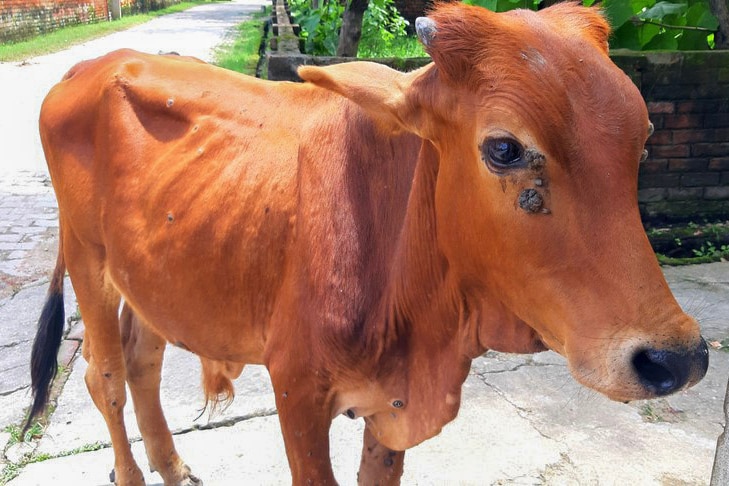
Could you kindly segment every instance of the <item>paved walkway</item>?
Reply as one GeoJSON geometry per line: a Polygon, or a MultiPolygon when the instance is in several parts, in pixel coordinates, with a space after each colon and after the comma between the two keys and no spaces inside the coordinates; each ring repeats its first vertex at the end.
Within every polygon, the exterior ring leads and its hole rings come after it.
{"type": "MultiPolygon", "coordinates": [[[[102,55],[112,50],[125,47],[152,53],[173,51],[211,61],[217,47],[230,38],[232,28],[268,2],[264,0],[235,0],[228,3],[217,3],[199,6],[184,12],[159,18],[140,26],[72,47],[63,51],[18,62],[0,63],[0,142],[3,154],[0,158],[0,327],[0,450],[5,451],[12,435],[6,431],[10,426],[20,423],[29,400],[28,388],[30,383],[28,361],[37,319],[46,290],[47,277],[55,264],[58,229],[56,200],[48,177],[37,128],[41,103],[47,92],[77,62],[102,55]]],[[[64,345],[66,362],[70,361],[79,343],[77,334],[64,345]]],[[[76,309],[72,288],[67,284],[66,316],[74,316],[76,309]]],[[[4,454],[0,456],[0,470],[5,471],[7,460],[4,454]]],[[[0,485],[4,482],[0,472],[0,485]]]]}
{"type": "MultiPolygon", "coordinates": [[[[715,348],[710,351],[711,366],[704,381],[692,389],[664,399],[623,404],[615,403],[574,383],[563,359],[553,353],[525,356],[491,353],[475,361],[463,391],[463,406],[458,418],[439,436],[408,452],[403,484],[708,485],[717,436],[723,429],[722,401],[729,371],[729,353],[715,348]]],[[[252,9],[260,8],[255,0],[206,5],[181,14],[161,18],[143,26],[49,56],[32,59],[26,63],[0,64],[0,140],[4,153],[0,160],[0,431],[20,422],[29,400],[28,358],[37,320],[56,255],[56,205],[45,171],[36,130],[38,108],[46,91],[73,63],[125,45],[150,52],[173,50],[209,60],[211,48],[223,40],[226,30],[252,9]]],[[[164,362],[162,400],[180,452],[207,485],[288,484],[290,479],[270,385],[265,369],[251,365],[236,382],[237,398],[231,407],[218,415],[196,419],[202,404],[198,359],[180,349],[169,348],[164,362]]],[[[9,432],[0,432],[0,483],[17,474],[9,485],[106,485],[113,461],[106,428],[83,386],[84,359],[73,361],[82,333],[82,323],[73,322],[60,359],[69,366],[69,376],[42,441],[25,446],[16,443],[9,432]],[[50,457],[27,465],[29,457],[50,457]]],[[[729,263],[664,269],[681,305],[700,318],[704,335],[714,343],[729,337],[729,263]]],[[[335,472],[342,484],[356,484],[362,422],[336,419],[331,436],[335,472]]],[[[145,471],[145,457],[129,403],[125,413],[135,456],[145,471]]],[[[66,316],[76,313],[72,289],[67,285],[66,316]]],[[[161,484],[159,475],[147,473],[148,484],[161,484]]]]}

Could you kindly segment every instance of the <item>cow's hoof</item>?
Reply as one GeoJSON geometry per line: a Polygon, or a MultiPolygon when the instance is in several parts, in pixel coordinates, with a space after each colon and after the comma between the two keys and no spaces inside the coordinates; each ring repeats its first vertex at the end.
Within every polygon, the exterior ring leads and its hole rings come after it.
{"type": "Polygon", "coordinates": [[[195,476],[191,474],[189,474],[187,478],[185,478],[181,483],[180,481],[179,486],[203,486],[203,481],[195,476]]]}
{"type": "MultiPolygon", "coordinates": [[[[143,485],[145,484],[143,476],[137,468],[138,476],[137,478],[132,478],[130,482],[125,482],[123,486],[128,484],[139,485],[143,485]]],[[[118,485],[116,475],[115,469],[112,469],[109,475],[109,480],[113,485],[118,485]]]]}

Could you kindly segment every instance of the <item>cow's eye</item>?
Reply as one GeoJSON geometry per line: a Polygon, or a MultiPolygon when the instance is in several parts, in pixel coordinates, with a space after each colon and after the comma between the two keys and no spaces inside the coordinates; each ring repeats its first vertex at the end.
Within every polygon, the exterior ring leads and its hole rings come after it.
{"type": "Polygon", "coordinates": [[[514,140],[509,138],[494,138],[486,140],[482,148],[482,157],[489,167],[496,171],[500,171],[520,167],[525,163],[523,159],[524,149],[521,144],[514,140]]]}

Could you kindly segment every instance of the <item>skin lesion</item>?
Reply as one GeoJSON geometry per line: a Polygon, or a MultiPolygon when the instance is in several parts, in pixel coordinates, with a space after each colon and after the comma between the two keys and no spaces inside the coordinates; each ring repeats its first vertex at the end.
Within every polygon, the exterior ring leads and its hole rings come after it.
{"type": "Polygon", "coordinates": [[[516,186],[526,186],[521,189],[517,198],[516,205],[525,212],[532,214],[551,214],[551,210],[547,207],[549,191],[545,168],[546,164],[546,157],[540,152],[533,148],[525,149],[523,158],[525,163],[525,168],[520,170],[521,174],[511,180],[516,186]]]}

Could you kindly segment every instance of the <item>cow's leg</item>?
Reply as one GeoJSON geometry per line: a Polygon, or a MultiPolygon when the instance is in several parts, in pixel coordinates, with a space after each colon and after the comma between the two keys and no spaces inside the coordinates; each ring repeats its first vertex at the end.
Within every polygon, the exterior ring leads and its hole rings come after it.
{"type": "Polygon", "coordinates": [[[144,442],[151,470],[159,472],[163,479],[165,486],[185,486],[202,485],[201,481],[191,474],[190,468],[184,463],[177,453],[160,402],[160,386],[163,357],[166,341],[142,323],[125,303],[121,314],[120,325],[128,382],[133,402],[138,425],[144,442]]]}
{"type": "Polygon", "coordinates": [[[405,451],[394,451],[380,444],[373,435],[368,427],[365,427],[362,455],[358,476],[358,484],[363,485],[399,485],[401,476],[403,472],[404,455],[405,451]]]}
{"type": "Polygon", "coordinates": [[[88,364],[85,381],[93,401],[103,416],[109,432],[115,457],[114,472],[115,483],[120,486],[135,486],[144,484],[143,474],[133,458],[124,422],[123,409],[126,402],[126,393],[125,384],[126,374],[119,331],[118,312],[120,300],[119,294],[105,277],[102,250],[95,254],[89,246],[84,247],[70,238],[64,241],[64,252],[85,326],[84,339],[82,353],[88,364]]]}
{"type": "Polygon", "coordinates": [[[332,469],[329,451],[329,430],[331,423],[329,405],[326,401],[325,395],[310,376],[305,376],[285,361],[290,354],[282,351],[282,363],[268,363],[269,370],[275,394],[279,418],[292,477],[292,485],[332,485],[336,484],[332,469]]]}

